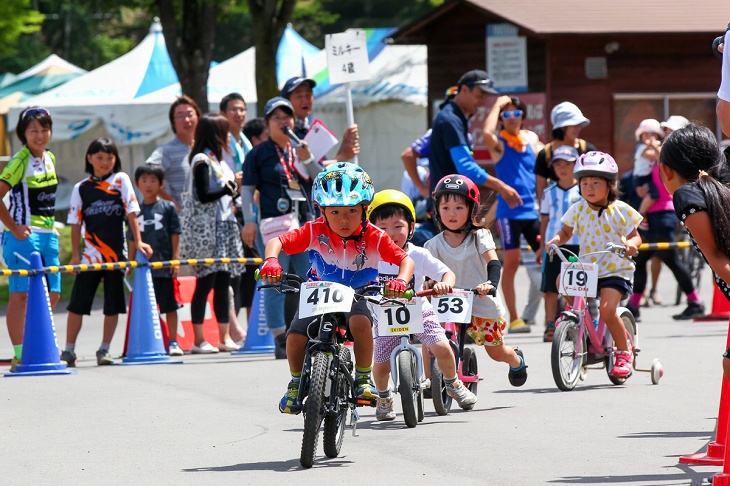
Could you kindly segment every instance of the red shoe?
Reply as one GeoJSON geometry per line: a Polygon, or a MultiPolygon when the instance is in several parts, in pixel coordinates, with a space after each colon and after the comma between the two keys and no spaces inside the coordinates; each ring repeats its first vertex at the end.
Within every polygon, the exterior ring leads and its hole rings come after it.
{"type": "Polygon", "coordinates": [[[613,377],[620,378],[626,378],[630,376],[632,372],[633,354],[629,351],[617,351],[615,354],[615,363],[612,369],[611,373],[613,377]]]}

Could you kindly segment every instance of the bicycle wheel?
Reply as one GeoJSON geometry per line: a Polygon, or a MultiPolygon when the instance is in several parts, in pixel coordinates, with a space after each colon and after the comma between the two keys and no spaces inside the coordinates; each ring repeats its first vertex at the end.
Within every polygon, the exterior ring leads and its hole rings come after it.
{"type": "Polygon", "coordinates": [[[417,403],[417,412],[418,422],[422,422],[424,419],[424,397],[423,390],[421,390],[419,385],[419,389],[417,403]]]}
{"type": "Polygon", "coordinates": [[[416,404],[418,397],[418,389],[417,378],[416,361],[410,352],[401,352],[398,356],[398,391],[401,397],[404,418],[406,425],[410,428],[416,427],[418,421],[417,417],[416,404]]]}
{"type": "MultiPolygon", "coordinates": [[[[634,352],[633,352],[635,345],[636,326],[633,314],[629,310],[625,310],[620,316],[626,329],[626,334],[629,345],[632,351],[634,360],[637,358],[634,352]]],[[[611,374],[615,357],[615,353],[612,351],[606,359],[606,369],[609,379],[613,384],[618,385],[625,383],[629,376],[623,377],[616,377],[611,374]]],[[[615,341],[611,338],[611,344],[612,348],[615,348],[615,341]]]]}
{"type": "Polygon", "coordinates": [[[432,361],[431,388],[433,405],[437,414],[442,416],[448,414],[452,403],[452,398],[447,394],[442,372],[435,358],[432,361]]]}
{"type": "MultiPolygon", "coordinates": [[[[464,350],[462,363],[462,376],[477,376],[478,374],[477,356],[473,349],[464,347],[464,350]]],[[[477,394],[478,382],[474,381],[475,382],[467,382],[463,384],[475,395],[477,394]]]]}
{"type": "Polygon", "coordinates": [[[304,404],[304,429],[300,460],[301,465],[305,468],[311,468],[313,464],[316,452],[318,440],[320,424],[322,423],[323,412],[324,389],[328,367],[328,357],[322,352],[317,352],[311,356],[312,364],[310,376],[310,386],[308,395],[304,404]]]}
{"type": "MultiPolygon", "coordinates": [[[[334,458],[338,456],[342,446],[346,424],[346,418],[349,408],[348,404],[349,394],[349,383],[346,376],[344,376],[344,371],[340,370],[338,377],[337,395],[338,399],[338,407],[335,413],[325,415],[324,420],[324,426],[323,445],[325,455],[330,458],[334,458]]],[[[343,346],[340,351],[340,363],[347,367],[351,361],[349,349],[343,346]]]]}
{"type": "Polygon", "coordinates": [[[582,354],[585,350],[584,343],[578,343],[579,329],[579,323],[572,319],[564,318],[557,324],[553,339],[551,353],[551,367],[554,380],[559,389],[563,391],[570,391],[575,387],[580,375],[582,364],[582,354]]]}

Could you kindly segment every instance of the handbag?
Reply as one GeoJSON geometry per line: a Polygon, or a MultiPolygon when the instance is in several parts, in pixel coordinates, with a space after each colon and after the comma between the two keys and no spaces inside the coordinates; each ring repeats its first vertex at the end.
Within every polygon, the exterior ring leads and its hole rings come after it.
{"type": "Polygon", "coordinates": [[[275,237],[292,230],[299,228],[299,223],[297,215],[295,212],[291,212],[279,216],[262,219],[259,227],[264,244],[275,237]]]}
{"type": "Polygon", "coordinates": [[[181,194],[181,202],[180,223],[181,227],[180,242],[180,254],[182,259],[199,259],[212,257],[215,251],[216,236],[217,202],[203,203],[199,201],[192,188],[192,170],[189,175],[188,190],[181,194]]]}

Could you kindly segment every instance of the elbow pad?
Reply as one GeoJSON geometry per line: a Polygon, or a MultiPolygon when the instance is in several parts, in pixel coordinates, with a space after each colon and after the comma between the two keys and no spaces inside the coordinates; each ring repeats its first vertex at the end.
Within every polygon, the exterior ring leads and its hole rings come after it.
{"type": "Polygon", "coordinates": [[[487,264],[487,273],[488,279],[495,288],[498,287],[499,282],[500,278],[502,266],[500,260],[490,260],[487,264]]]}

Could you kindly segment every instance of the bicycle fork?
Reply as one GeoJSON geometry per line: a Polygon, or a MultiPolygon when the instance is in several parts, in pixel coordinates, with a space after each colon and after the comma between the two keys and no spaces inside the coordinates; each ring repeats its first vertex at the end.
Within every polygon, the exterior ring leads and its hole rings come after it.
{"type": "Polygon", "coordinates": [[[410,352],[416,357],[416,367],[418,371],[418,378],[419,388],[421,387],[423,380],[423,367],[422,358],[416,347],[410,344],[408,336],[401,336],[401,341],[399,345],[392,350],[390,358],[391,376],[394,384],[394,388],[397,392],[398,386],[398,364],[397,357],[402,352],[410,352]]]}

